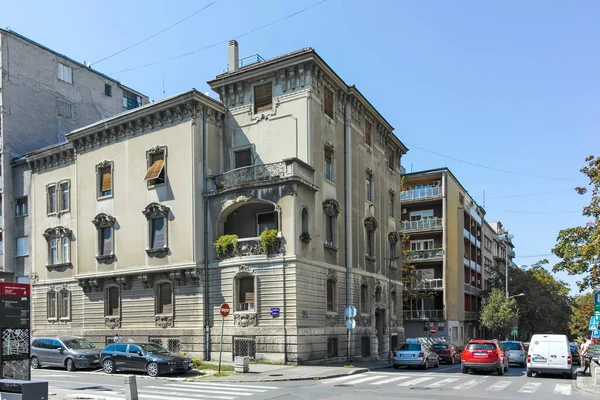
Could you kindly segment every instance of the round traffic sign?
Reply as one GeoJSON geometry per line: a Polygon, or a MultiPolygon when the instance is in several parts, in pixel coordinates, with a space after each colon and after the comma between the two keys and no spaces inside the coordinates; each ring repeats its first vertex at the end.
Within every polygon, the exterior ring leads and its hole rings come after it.
{"type": "Polygon", "coordinates": [[[429,332],[432,334],[436,334],[437,330],[435,327],[430,327],[429,332]]]}
{"type": "Polygon", "coordinates": [[[357,311],[355,307],[351,305],[351,306],[346,307],[345,312],[346,319],[347,318],[355,318],[357,314],[357,311]]]}
{"type": "Polygon", "coordinates": [[[220,307],[220,314],[224,317],[228,316],[230,312],[230,307],[227,303],[223,303],[220,307]]]}
{"type": "Polygon", "coordinates": [[[352,330],[356,328],[356,322],[354,318],[348,318],[346,321],[346,327],[348,330],[352,330]]]}

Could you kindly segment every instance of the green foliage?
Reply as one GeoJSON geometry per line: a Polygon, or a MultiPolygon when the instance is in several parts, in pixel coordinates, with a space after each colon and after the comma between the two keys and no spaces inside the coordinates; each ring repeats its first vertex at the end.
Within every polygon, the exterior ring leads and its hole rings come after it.
{"type": "Polygon", "coordinates": [[[312,239],[309,233],[307,232],[303,232],[300,236],[300,240],[304,245],[308,245],[312,239]]]}
{"type": "Polygon", "coordinates": [[[594,288],[600,286],[600,277],[597,270],[600,260],[600,157],[589,156],[584,160],[589,164],[580,170],[590,180],[586,187],[576,187],[575,191],[581,195],[591,194],[591,199],[589,204],[583,208],[582,214],[590,219],[585,225],[561,230],[558,235],[557,242],[552,251],[557,256],[563,259],[553,267],[553,272],[563,271],[571,275],[584,275],[583,279],[577,283],[581,291],[590,288],[594,288]]]}
{"type": "MultiPolygon", "coordinates": [[[[218,364],[208,363],[198,358],[192,358],[192,361],[193,369],[198,370],[213,370],[217,371],[218,369],[218,364]]],[[[221,366],[221,371],[234,371],[235,366],[231,365],[227,365],[223,364],[221,366]]]]}
{"type": "Polygon", "coordinates": [[[590,318],[594,313],[594,297],[593,293],[588,293],[584,295],[576,296],[573,300],[570,318],[568,325],[569,330],[572,336],[579,338],[589,335],[588,327],[590,318]]]}
{"type": "Polygon", "coordinates": [[[272,252],[276,245],[278,240],[277,235],[277,230],[265,228],[265,230],[261,233],[260,237],[260,241],[264,254],[268,256],[272,252]]]}
{"type": "Polygon", "coordinates": [[[228,254],[232,253],[237,253],[238,249],[238,236],[234,234],[230,234],[228,235],[223,235],[219,237],[215,243],[215,249],[218,257],[222,258],[228,254]]]}
{"type": "Polygon", "coordinates": [[[200,368],[202,364],[202,360],[198,358],[192,358],[192,363],[193,369],[197,370],[202,369],[200,368]]]}
{"type": "Polygon", "coordinates": [[[500,289],[493,289],[483,308],[480,316],[481,322],[484,326],[499,334],[507,335],[518,320],[518,313],[516,301],[515,299],[505,299],[505,293],[500,289]]]}

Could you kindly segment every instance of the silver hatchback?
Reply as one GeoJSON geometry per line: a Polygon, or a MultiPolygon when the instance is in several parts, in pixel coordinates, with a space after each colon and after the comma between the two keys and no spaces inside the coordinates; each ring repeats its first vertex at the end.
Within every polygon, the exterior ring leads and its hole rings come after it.
{"type": "Polygon", "coordinates": [[[518,341],[502,341],[501,346],[506,349],[510,365],[511,364],[517,364],[523,368],[526,366],[527,358],[527,353],[522,342],[518,341]]]}
{"type": "Polygon", "coordinates": [[[423,369],[427,369],[430,367],[438,368],[440,364],[440,360],[438,355],[428,344],[422,343],[409,343],[407,342],[398,344],[394,353],[393,362],[393,367],[396,369],[402,366],[417,366],[423,369]]]}
{"type": "Polygon", "coordinates": [[[45,366],[65,367],[68,371],[73,371],[80,368],[100,368],[100,349],[95,348],[93,344],[81,337],[69,336],[60,336],[58,337],[47,337],[34,339],[31,346],[31,368],[36,369],[45,366]]]}

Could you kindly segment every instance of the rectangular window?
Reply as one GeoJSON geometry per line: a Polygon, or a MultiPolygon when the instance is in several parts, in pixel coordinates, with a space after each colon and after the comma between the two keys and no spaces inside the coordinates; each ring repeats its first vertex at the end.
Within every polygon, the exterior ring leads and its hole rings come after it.
{"type": "Polygon", "coordinates": [[[3,253],[3,241],[1,239],[1,235],[0,238],[0,255],[4,254],[3,253]]]}
{"type": "Polygon", "coordinates": [[[72,119],[72,104],[59,100],[57,103],[57,115],[63,117],[67,119],[72,119]]]}
{"type": "Polygon", "coordinates": [[[61,63],[58,63],[58,71],[57,75],[59,80],[72,84],[73,83],[72,78],[72,68],[61,63]]]}
{"type": "Polygon", "coordinates": [[[434,248],[434,240],[432,239],[425,239],[427,240],[412,241],[410,242],[411,248],[411,250],[430,250],[434,248]]]}
{"type": "Polygon", "coordinates": [[[146,174],[144,178],[144,181],[148,182],[149,185],[154,185],[161,184],[165,182],[165,160],[164,153],[163,151],[150,155],[149,162],[149,166],[146,174]]]}
{"type": "Polygon", "coordinates": [[[66,263],[70,262],[70,241],[68,237],[63,237],[62,240],[62,263],[66,263]]]}
{"type": "Polygon", "coordinates": [[[370,146],[371,146],[371,133],[372,125],[369,121],[365,121],[365,137],[364,135],[365,143],[370,146]]]}
{"type": "Polygon", "coordinates": [[[57,239],[51,239],[49,242],[49,265],[54,265],[58,263],[57,243],[57,239]]]}
{"type": "Polygon", "coordinates": [[[258,113],[270,110],[272,109],[272,83],[270,82],[265,84],[254,86],[254,113],[258,113]]]}
{"type": "Polygon", "coordinates": [[[389,215],[390,217],[394,217],[395,198],[395,194],[390,192],[388,195],[388,207],[389,215]]]}
{"type": "Polygon", "coordinates": [[[173,304],[172,287],[171,283],[166,282],[159,285],[158,294],[158,305],[157,314],[173,314],[173,304]]]}
{"type": "Polygon", "coordinates": [[[325,148],[324,159],[324,175],[325,179],[331,182],[335,182],[334,174],[333,161],[333,152],[330,148],[325,148]]]}
{"type": "Polygon", "coordinates": [[[112,194],[112,171],[110,166],[104,167],[98,169],[99,185],[100,197],[111,196],[112,194]]]}
{"type": "Polygon", "coordinates": [[[324,87],[324,113],[328,116],[333,119],[334,107],[333,92],[330,88],[324,87]]]}
{"type": "Polygon", "coordinates": [[[372,176],[371,174],[367,174],[366,179],[366,187],[365,185],[366,193],[366,200],[369,201],[373,201],[373,193],[372,180],[372,176]]]}
{"type": "Polygon", "coordinates": [[[18,237],[16,240],[16,248],[17,246],[16,253],[16,257],[26,256],[29,254],[28,251],[29,250],[28,245],[28,239],[27,235],[22,237],[18,237]]]}
{"type": "Polygon", "coordinates": [[[234,151],[234,159],[235,163],[234,168],[240,168],[253,165],[252,164],[252,153],[251,148],[247,148],[242,150],[234,151]]]}
{"type": "Polygon", "coordinates": [[[255,304],[254,281],[254,277],[245,277],[239,279],[237,283],[238,285],[238,295],[237,311],[252,311],[255,309],[254,304],[255,304]]]}
{"type": "Polygon", "coordinates": [[[29,197],[26,196],[16,199],[16,217],[23,217],[28,215],[28,198],[29,197]]]}
{"type": "Polygon", "coordinates": [[[100,234],[99,247],[99,255],[109,255],[113,254],[112,237],[112,227],[104,227],[99,230],[100,234]]]}
{"type": "Polygon", "coordinates": [[[124,108],[129,109],[133,109],[141,106],[142,104],[142,100],[141,96],[127,90],[123,90],[123,94],[122,103],[124,108]]]}
{"type": "Polygon", "coordinates": [[[70,291],[66,290],[61,290],[59,293],[59,313],[58,317],[61,319],[69,319],[70,317],[70,291]]]}
{"type": "Polygon", "coordinates": [[[433,208],[429,210],[422,210],[410,212],[410,221],[419,221],[422,219],[433,218],[434,214],[433,208]]]}
{"type": "Polygon", "coordinates": [[[67,182],[62,182],[64,183],[60,183],[60,195],[61,193],[60,202],[60,209],[61,211],[65,211],[69,210],[70,203],[69,200],[69,183],[67,182]]]}
{"type": "Polygon", "coordinates": [[[278,229],[277,213],[273,212],[263,213],[257,214],[257,236],[259,236],[265,229],[276,230],[278,229]]]}
{"type": "Polygon", "coordinates": [[[52,185],[47,187],[47,213],[49,214],[56,213],[57,208],[56,207],[56,185],[52,185]]]}
{"type": "Polygon", "coordinates": [[[112,97],[112,86],[108,84],[105,84],[105,95],[108,97],[112,97]]]}
{"type": "Polygon", "coordinates": [[[57,295],[56,291],[53,290],[47,293],[47,318],[50,319],[56,319],[57,315],[56,310],[57,312],[57,295]]]}
{"type": "Polygon", "coordinates": [[[332,279],[328,279],[327,282],[327,311],[330,312],[335,312],[335,281],[332,279]]]}
{"type": "Polygon", "coordinates": [[[120,308],[119,289],[116,287],[111,287],[106,290],[106,316],[118,316],[120,313],[120,308]]]}
{"type": "Polygon", "coordinates": [[[159,217],[151,219],[151,242],[150,244],[152,249],[158,249],[166,247],[165,240],[165,217],[159,217]]]}
{"type": "Polygon", "coordinates": [[[366,246],[367,244],[367,256],[372,257],[374,257],[374,232],[366,232],[366,236],[367,241],[366,246]]]}
{"type": "Polygon", "coordinates": [[[335,217],[331,215],[326,214],[325,216],[326,228],[326,244],[331,245],[333,246],[335,242],[335,217]]]}
{"type": "Polygon", "coordinates": [[[368,286],[366,285],[362,285],[361,288],[361,295],[360,299],[361,309],[361,313],[366,314],[368,313],[367,305],[368,303],[368,286]]]}

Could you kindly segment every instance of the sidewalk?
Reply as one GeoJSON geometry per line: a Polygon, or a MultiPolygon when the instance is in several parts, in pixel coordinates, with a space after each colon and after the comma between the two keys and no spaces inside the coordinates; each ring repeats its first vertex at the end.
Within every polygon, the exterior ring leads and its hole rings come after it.
{"type": "Polygon", "coordinates": [[[584,375],[578,374],[576,378],[576,385],[578,389],[587,392],[596,394],[600,394],[600,385],[594,385],[594,378],[593,373],[594,375],[596,369],[600,367],[591,368],[591,373],[584,375]]]}

